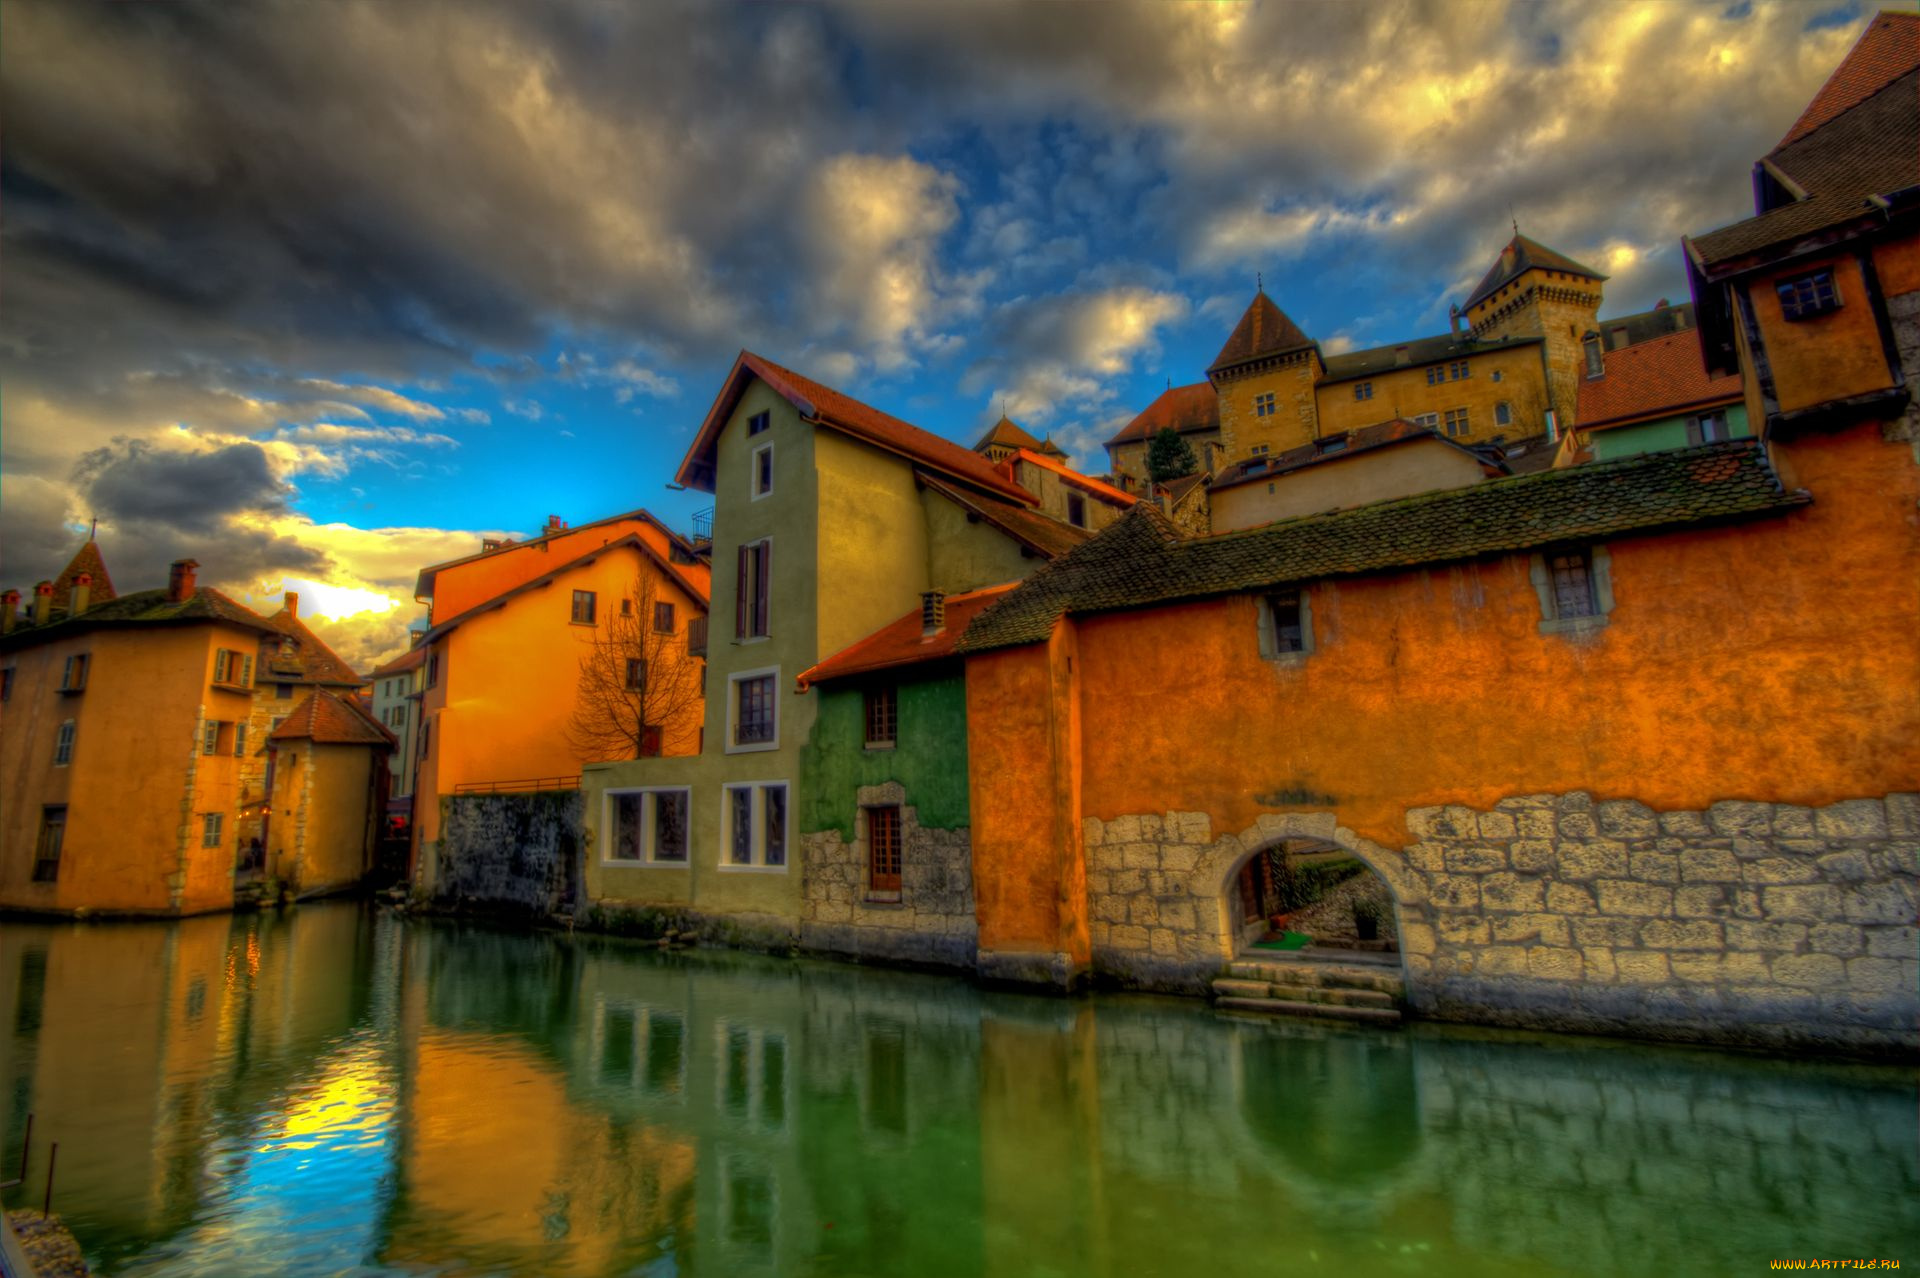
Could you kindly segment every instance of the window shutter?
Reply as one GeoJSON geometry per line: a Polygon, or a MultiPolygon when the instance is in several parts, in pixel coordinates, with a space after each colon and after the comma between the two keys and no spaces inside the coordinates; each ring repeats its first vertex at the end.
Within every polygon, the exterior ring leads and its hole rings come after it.
{"type": "Polygon", "coordinates": [[[755,584],[755,606],[756,634],[763,636],[770,633],[769,601],[770,589],[769,579],[770,559],[770,542],[763,541],[756,547],[757,569],[755,584]]]}
{"type": "Polygon", "coordinates": [[[746,638],[749,633],[748,601],[749,575],[753,557],[753,547],[742,545],[738,550],[736,593],[736,638],[746,638]]]}
{"type": "Polygon", "coordinates": [[[249,655],[242,655],[242,669],[240,679],[242,685],[251,687],[252,683],[252,675],[253,657],[249,655]]]}

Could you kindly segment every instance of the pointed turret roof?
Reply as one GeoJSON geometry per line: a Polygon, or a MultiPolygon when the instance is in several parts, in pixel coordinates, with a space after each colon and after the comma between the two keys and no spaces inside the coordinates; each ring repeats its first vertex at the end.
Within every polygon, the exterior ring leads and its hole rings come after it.
{"type": "Polygon", "coordinates": [[[998,446],[1009,448],[1026,448],[1040,451],[1044,447],[1041,442],[1003,414],[991,429],[973,447],[974,452],[983,454],[989,447],[998,446]]]}
{"type": "Polygon", "coordinates": [[[1208,371],[1212,375],[1251,362],[1312,346],[1313,342],[1262,290],[1258,291],[1208,371]]]}
{"type": "Polygon", "coordinates": [[[76,579],[82,572],[91,575],[90,602],[95,605],[117,598],[96,541],[90,536],[75,554],[54,583],[54,598],[64,606],[76,579]]]}
{"type": "Polygon", "coordinates": [[[1602,281],[1608,277],[1516,232],[1472,294],[1463,309],[1470,310],[1485,298],[1528,271],[1535,269],[1554,270],[1602,281]]]}

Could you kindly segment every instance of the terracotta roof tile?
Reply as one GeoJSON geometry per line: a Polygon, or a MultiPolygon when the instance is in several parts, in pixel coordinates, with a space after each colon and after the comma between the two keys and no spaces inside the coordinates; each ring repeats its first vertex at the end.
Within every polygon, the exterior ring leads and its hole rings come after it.
{"type": "Polygon", "coordinates": [[[801,688],[851,675],[904,667],[953,657],[956,643],[977,614],[1015,588],[1018,583],[1007,583],[947,597],[945,604],[945,629],[932,636],[925,635],[921,610],[916,609],[831,656],[799,675],[796,684],[801,688]]]}
{"type": "Polygon", "coordinates": [[[341,698],[322,688],[317,688],[297,705],[269,735],[271,741],[308,739],[318,744],[351,744],[374,745],[390,750],[397,745],[397,738],[387,729],[373,720],[351,697],[341,698]]]}
{"type": "Polygon", "coordinates": [[[90,538],[79,549],[54,583],[54,597],[63,607],[69,599],[75,579],[83,572],[90,574],[92,579],[89,591],[90,606],[113,600],[116,594],[96,541],[90,538]]]}
{"type": "Polygon", "coordinates": [[[367,676],[370,681],[389,677],[408,672],[418,668],[423,664],[427,655],[426,646],[411,647],[408,651],[378,667],[367,676]]]}
{"type": "Polygon", "coordinates": [[[1604,281],[1606,276],[1522,235],[1517,235],[1502,249],[1499,256],[1470,297],[1463,309],[1470,310],[1482,300],[1529,270],[1536,269],[1552,270],[1604,281]]]}
{"type": "Polygon", "coordinates": [[[1688,330],[1604,353],[1604,375],[1580,382],[1575,426],[1580,429],[1603,429],[1698,408],[1738,401],[1743,393],[1740,376],[1709,376],[1697,331],[1688,330]]]}
{"type": "Polygon", "coordinates": [[[1106,441],[1107,446],[1142,440],[1149,440],[1165,427],[1182,434],[1219,430],[1220,422],[1217,391],[1210,381],[1169,388],[1116,434],[1106,441]]]}
{"type": "Polygon", "coordinates": [[[1065,482],[1112,504],[1124,507],[1131,506],[1138,499],[1097,477],[1086,475],[1073,469],[1053,456],[1030,449],[1023,448],[1001,463],[1011,480],[1013,473],[1013,463],[1016,459],[1027,462],[1058,475],[1065,482]]]}
{"type": "Polygon", "coordinates": [[[267,639],[262,642],[260,677],[263,682],[310,683],[357,688],[364,680],[292,612],[284,607],[266,620],[281,637],[294,641],[290,650],[283,642],[267,639]]]}
{"type": "Polygon", "coordinates": [[[1886,10],[1876,16],[1780,142],[1781,149],[1797,141],[1857,105],[1920,64],[1920,14],[1886,10]]]}
{"type": "Polygon", "coordinates": [[[1261,290],[1251,302],[1208,371],[1210,376],[1250,362],[1313,346],[1311,339],[1261,290]]]}
{"type": "Polygon", "coordinates": [[[1090,539],[1092,532],[1062,522],[1028,507],[1008,502],[948,482],[926,471],[919,471],[916,476],[922,484],[946,497],[965,510],[997,528],[1028,549],[1049,559],[1063,555],[1090,539]]]}
{"type": "Polygon", "coordinates": [[[966,654],[1045,640],[1062,614],[1121,609],[1462,560],[1570,541],[1587,541],[1786,510],[1806,503],[1805,495],[1784,493],[1758,441],[1742,440],[1508,478],[1207,537],[1183,538],[1154,506],[1143,502],[1077,551],[1042,568],[972,622],[956,649],[966,654]]]}

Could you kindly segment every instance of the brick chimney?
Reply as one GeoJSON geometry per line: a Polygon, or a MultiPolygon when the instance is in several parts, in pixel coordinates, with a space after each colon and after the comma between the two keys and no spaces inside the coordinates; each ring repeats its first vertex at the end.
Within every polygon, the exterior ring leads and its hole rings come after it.
{"type": "Polygon", "coordinates": [[[1461,327],[1461,321],[1462,313],[1458,305],[1453,305],[1450,309],[1451,331],[1456,344],[1464,339],[1461,327]]]}
{"type": "Polygon", "coordinates": [[[177,603],[191,599],[195,593],[197,561],[190,559],[175,560],[170,566],[167,601],[177,603]]]}
{"type": "Polygon", "coordinates": [[[21,597],[19,590],[9,589],[0,594],[0,633],[9,633],[15,628],[21,597]]]}
{"type": "Polygon", "coordinates": [[[36,584],[33,616],[36,625],[46,625],[50,619],[53,597],[53,583],[44,580],[36,584]]]}
{"type": "Polygon", "coordinates": [[[945,604],[946,592],[936,589],[921,593],[922,605],[923,636],[928,637],[941,633],[945,628],[945,604]]]}
{"type": "Polygon", "coordinates": [[[88,607],[93,578],[90,573],[82,572],[75,577],[70,596],[69,610],[70,616],[76,616],[84,612],[88,607]]]}
{"type": "Polygon", "coordinates": [[[544,532],[549,535],[564,530],[566,526],[561,517],[556,514],[550,514],[547,519],[544,532]]]}
{"type": "Polygon", "coordinates": [[[283,594],[283,607],[290,617],[298,618],[299,598],[298,592],[288,591],[283,594]]]}

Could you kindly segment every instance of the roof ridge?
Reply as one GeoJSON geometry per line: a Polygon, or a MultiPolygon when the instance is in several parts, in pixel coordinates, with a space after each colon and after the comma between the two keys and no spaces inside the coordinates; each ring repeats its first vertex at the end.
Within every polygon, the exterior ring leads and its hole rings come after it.
{"type": "Polygon", "coordinates": [[[1769,162],[1777,162],[1777,157],[1790,150],[1794,150],[1815,139],[1823,132],[1848,120],[1855,113],[1875,104],[1882,95],[1902,80],[1920,73],[1920,63],[1899,71],[1885,81],[1790,141],[1783,140],[1762,158],[1769,162]]]}

